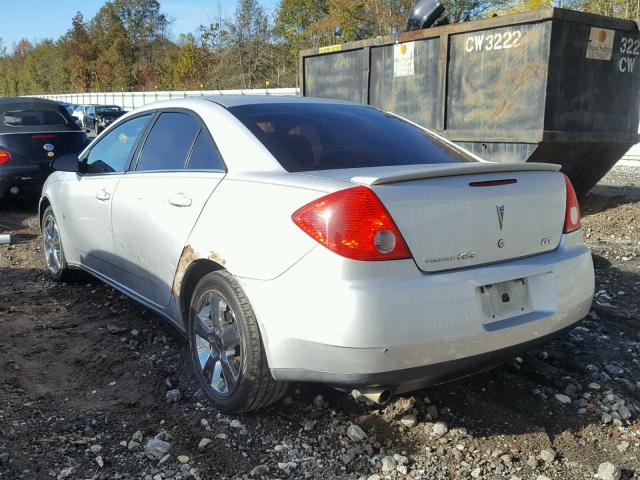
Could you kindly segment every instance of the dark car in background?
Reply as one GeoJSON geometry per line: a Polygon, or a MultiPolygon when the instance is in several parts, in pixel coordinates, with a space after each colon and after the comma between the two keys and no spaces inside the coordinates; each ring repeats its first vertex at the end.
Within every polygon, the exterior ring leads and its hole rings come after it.
{"type": "Polygon", "coordinates": [[[76,104],[65,102],[59,102],[68,112],[71,116],[75,110],[77,106],[76,104]]]}
{"type": "Polygon", "coordinates": [[[97,136],[101,132],[116,119],[125,114],[125,111],[120,106],[114,105],[90,105],[85,107],[84,120],[84,127],[88,134],[94,132],[97,136]]]}
{"type": "Polygon", "coordinates": [[[24,97],[0,97],[0,198],[24,196],[39,196],[44,182],[51,171],[50,166],[51,161],[61,155],[69,153],[79,153],[89,142],[87,135],[76,123],[64,106],[57,102],[43,99],[24,97]]]}

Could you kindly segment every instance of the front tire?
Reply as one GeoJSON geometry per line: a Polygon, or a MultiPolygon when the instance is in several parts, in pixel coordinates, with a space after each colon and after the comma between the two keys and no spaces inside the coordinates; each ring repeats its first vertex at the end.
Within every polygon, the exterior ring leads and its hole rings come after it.
{"type": "Polygon", "coordinates": [[[204,276],[197,284],[191,299],[189,313],[188,327],[190,359],[198,382],[206,395],[219,410],[231,413],[240,413],[261,408],[276,402],[284,395],[288,384],[281,382],[276,382],[271,375],[255,315],[244,292],[233,276],[225,271],[217,271],[204,276]]]}
{"type": "Polygon", "coordinates": [[[52,207],[48,206],[45,210],[42,219],[41,228],[44,258],[47,272],[52,279],[58,282],[65,282],[71,280],[72,272],[68,266],[65,257],[61,238],[57,222],[52,207]]]}

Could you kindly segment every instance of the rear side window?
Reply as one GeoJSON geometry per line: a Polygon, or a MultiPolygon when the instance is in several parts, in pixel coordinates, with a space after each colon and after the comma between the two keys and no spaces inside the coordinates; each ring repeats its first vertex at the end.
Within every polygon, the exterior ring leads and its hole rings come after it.
{"type": "Polygon", "coordinates": [[[187,168],[191,170],[225,170],[224,164],[220,155],[209,135],[205,130],[201,130],[193,146],[187,168]]]}
{"type": "Polygon", "coordinates": [[[401,165],[450,163],[476,161],[461,151],[448,145],[436,137],[404,120],[371,107],[345,104],[284,103],[280,104],[263,104],[236,106],[229,109],[267,148],[286,170],[290,172],[401,165]]]}
{"type": "Polygon", "coordinates": [[[136,167],[136,171],[165,170],[183,169],[187,160],[187,156],[193,144],[196,134],[200,128],[200,122],[188,114],[176,112],[161,113],[151,130],[147,138],[136,167]]]}
{"type": "Polygon", "coordinates": [[[5,125],[15,127],[42,126],[66,125],[66,120],[63,115],[58,112],[49,110],[22,110],[18,111],[8,111],[3,114],[3,118],[5,125]]]}
{"type": "Polygon", "coordinates": [[[98,141],[91,149],[82,166],[81,171],[88,174],[95,174],[119,172],[123,172],[127,166],[131,155],[137,143],[137,142],[152,114],[148,114],[131,119],[122,123],[112,130],[98,141]]]}

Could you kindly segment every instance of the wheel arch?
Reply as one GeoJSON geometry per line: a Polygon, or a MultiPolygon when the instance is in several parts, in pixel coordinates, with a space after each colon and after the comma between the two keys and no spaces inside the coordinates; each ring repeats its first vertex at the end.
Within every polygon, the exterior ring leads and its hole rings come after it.
{"type": "Polygon", "coordinates": [[[41,227],[44,213],[44,212],[48,206],[51,206],[51,202],[49,200],[46,196],[44,196],[40,199],[39,203],[38,212],[39,224],[41,227]]]}
{"type": "MultiPolygon", "coordinates": [[[[227,260],[222,255],[210,250],[207,255],[205,250],[188,243],[183,249],[180,258],[173,280],[172,295],[177,305],[184,332],[188,334],[190,307],[193,293],[198,282],[207,275],[219,271],[225,271],[239,280],[233,272],[227,268],[227,260]]],[[[271,356],[268,332],[250,298],[248,298],[251,308],[254,312],[268,360],[271,356]]],[[[242,289],[242,281],[239,285],[242,289]]]]}
{"type": "MultiPolygon", "coordinates": [[[[185,329],[187,328],[188,324],[189,309],[192,295],[198,282],[206,275],[213,272],[224,270],[224,266],[219,263],[207,258],[201,258],[191,261],[187,266],[183,273],[180,270],[180,264],[176,273],[176,279],[179,275],[183,275],[178,285],[179,291],[175,292],[176,288],[176,283],[174,280],[174,294],[177,293],[177,297],[179,302],[180,311],[185,329]]],[[[180,263],[183,264],[184,252],[180,263]]]]}

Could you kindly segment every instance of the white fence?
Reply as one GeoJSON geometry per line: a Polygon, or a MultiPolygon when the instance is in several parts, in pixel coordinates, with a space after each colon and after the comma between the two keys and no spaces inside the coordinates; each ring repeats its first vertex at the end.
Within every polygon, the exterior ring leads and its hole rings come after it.
{"type": "MultiPolygon", "coordinates": [[[[73,93],[44,95],[30,95],[30,96],[77,104],[88,104],[119,105],[127,111],[150,103],[177,98],[183,98],[191,96],[220,95],[253,95],[296,96],[300,94],[298,88],[276,88],[272,89],[217,90],[175,91],[118,92],[73,93]]],[[[633,160],[627,163],[640,167],[640,143],[629,150],[623,159],[633,160]]]]}
{"type": "Polygon", "coordinates": [[[165,100],[195,96],[216,95],[265,95],[284,96],[299,95],[299,90],[296,88],[278,88],[274,89],[256,89],[232,90],[163,91],[129,92],[108,92],[74,93],[43,95],[30,95],[30,96],[48,99],[75,104],[91,104],[114,105],[120,106],[126,110],[130,110],[147,104],[165,100]]]}

